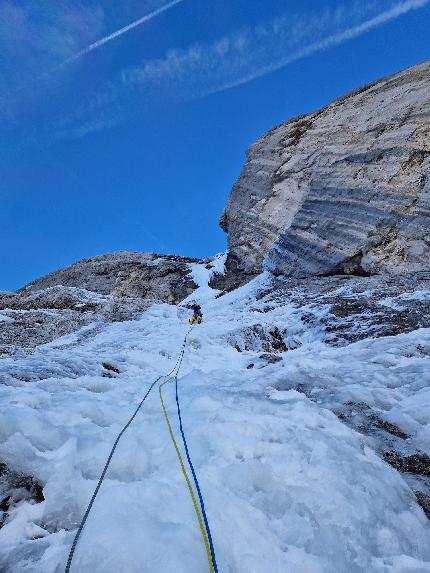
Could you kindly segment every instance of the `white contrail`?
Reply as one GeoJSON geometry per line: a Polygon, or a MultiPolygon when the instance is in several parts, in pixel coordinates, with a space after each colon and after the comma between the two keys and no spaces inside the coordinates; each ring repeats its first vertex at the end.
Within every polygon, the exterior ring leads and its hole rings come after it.
{"type": "Polygon", "coordinates": [[[99,40],[91,44],[68,58],[55,69],[62,67],[78,59],[90,52],[96,49],[137,27],[147,22],[185,0],[172,0],[172,1],[159,8],[122,28],[99,40]]]}
{"type": "MultiPolygon", "coordinates": [[[[63,129],[72,123],[81,120],[83,116],[91,114],[91,121],[84,124],[76,133],[83,135],[121,122],[122,112],[117,105],[112,115],[118,115],[114,120],[106,109],[120,100],[122,91],[136,90],[136,94],[145,94],[156,102],[158,89],[168,89],[168,95],[180,100],[192,100],[239,86],[276,71],[302,59],[354,39],[408,13],[429,6],[430,0],[399,0],[390,2],[391,7],[375,14],[376,5],[372,4],[372,12],[353,10],[352,16],[346,11],[321,13],[309,18],[292,20],[283,18],[266,25],[221,38],[209,45],[194,44],[187,49],[172,50],[163,58],[146,61],[143,65],[125,70],[117,81],[110,86],[93,105],[83,107],[63,124],[63,129]],[[337,31],[329,27],[333,19],[337,31]],[[95,111],[100,112],[94,120],[95,111]]],[[[356,4],[361,9],[362,0],[358,0],[356,4]]]]}
{"type": "MultiPolygon", "coordinates": [[[[219,92],[242,85],[280,69],[292,63],[319,52],[344,43],[398,18],[410,12],[424,7],[429,4],[430,0],[404,0],[392,4],[390,8],[355,24],[350,24],[346,21],[342,29],[335,33],[328,33],[324,36],[292,51],[288,45],[283,46],[282,35],[288,37],[288,28],[281,22],[279,29],[285,28],[282,33],[271,33],[270,27],[259,33],[257,29],[245,36],[246,50],[234,36],[224,38],[208,46],[194,45],[187,50],[171,51],[165,58],[147,62],[141,67],[133,68],[122,76],[123,85],[142,85],[146,82],[166,80],[169,86],[178,81],[182,87],[192,85],[195,92],[186,99],[193,99],[219,92]]],[[[307,23],[306,19],[300,23],[298,32],[292,27],[290,37],[301,36],[301,29],[308,30],[309,35],[320,33],[316,20],[311,18],[307,23]]],[[[323,28],[326,24],[327,17],[321,19],[323,28]]],[[[342,17],[346,20],[347,14],[342,17]]]]}
{"type": "Polygon", "coordinates": [[[309,45],[295,53],[282,59],[278,60],[263,68],[237,79],[209,90],[205,95],[210,95],[210,93],[215,93],[239,86],[280,69],[290,64],[313,54],[317,52],[322,51],[358,37],[367,32],[401,16],[411,11],[419,9],[429,4],[430,0],[408,0],[397,4],[390,9],[354,27],[348,29],[338,34],[330,36],[322,40],[309,45]]]}

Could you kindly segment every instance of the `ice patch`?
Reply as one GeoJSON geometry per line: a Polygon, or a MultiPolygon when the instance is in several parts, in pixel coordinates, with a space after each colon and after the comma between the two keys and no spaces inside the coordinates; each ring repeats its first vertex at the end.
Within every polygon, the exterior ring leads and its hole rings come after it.
{"type": "Polygon", "coordinates": [[[227,253],[222,253],[214,257],[214,258],[211,262],[206,264],[198,263],[191,263],[188,265],[190,269],[192,278],[198,287],[193,293],[182,302],[182,305],[192,302],[196,302],[200,304],[204,304],[213,299],[222,291],[210,288],[209,284],[212,278],[216,274],[223,274],[225,271],[225,264],[227,253]]]}

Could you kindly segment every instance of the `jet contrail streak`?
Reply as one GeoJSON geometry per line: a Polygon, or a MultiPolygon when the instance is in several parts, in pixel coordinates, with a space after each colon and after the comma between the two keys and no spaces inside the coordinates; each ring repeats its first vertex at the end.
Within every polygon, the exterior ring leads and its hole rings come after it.
{"type": "Polygon", "coordinates": [[[428,5],[430,0],[406,0],[396,4],[390,9],[354,27],[345,30],[336,35],[332,35],[322,40],[305,47],[292,55],[280,59],[263,68],[232,81],[221,85],[205,93],[207,95],[242,85],[265,75],[273,72],[301,59],[353,39],[358,37],[367,32],[401,16],[411,11],[420,9],[428,5]]]}
{"type": "Polygon", "coordinates": [[[174,0],[170,2],[137,20],[105,37],[91,44],[68,58],[55,69],[60,68],[80,58],[86,54],[98,48],[137,27],[147,22],[185,0],[174,0]]]}

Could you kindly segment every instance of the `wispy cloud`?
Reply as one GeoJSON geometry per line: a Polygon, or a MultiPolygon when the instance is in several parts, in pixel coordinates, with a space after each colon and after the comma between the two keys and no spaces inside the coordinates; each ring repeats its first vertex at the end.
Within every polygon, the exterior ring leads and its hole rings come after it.
{"type": "Polygon", "coordinates": [[[195,45],[186,50],[169,52],[165,58],[146,62],[142,66],[133,68],[121,74],[121,82],[124,87],[135,88],[156,83],[172,82],[183,88],[187,93],[186,97],[199,97],[241,85],[275,71],[305,57],[356,38],[413,10],[417,10],[429,4],[430,0],[406,0],[398,3],[385,2],[387,10],[379,11],[384,2],[358,3],[351,7],[341,6],[334,10],[326,10],[315,15],[294,18],[286,17],[252,29],[243,30],[231,36],[222,38],[211,45],[195,45]]]}
{"type": "MultiPolygon", "coordinates": [[[[103,36],[107,21],[115,19],[103,10],[96,0],[89,2],[85,0],[47,0],[41,5],[30,0],[4,0],[0,5],[0,107],[0,118],[13,125],[18,116],[23,116],[27,110],[36,110],[48,95],[57,96],[67,89],[68,79],[63,75],[54,73],[69,64],[153,19],[184,0],[172,0],[162,5],[162,0],[139,0],[140,9],[148,8],[146,14],[110,34],[103,36]]],[[[133,2],[122,3],[121,11],[134,12],[133,2]]]]}
{"type": "Polygon", "coordinates": [[[349,27],[342,31],[305,46],[300,50],[265,66],[250,72],[249,74],[225,84],[215,87],[211,93],[220,91],[238,86],[278,70],[294,62],[318,52],[325,50],[358,37],[374,29],[411,11],[422,8],[429,4],[430,0],[408,0],[397,4],[391,8],[355,26],[349,27]]]}
{"type": "Polygon", "coordinates": [[[35,109],[38,104],[46,100],[46,85],[36,90],[32,82],[44,70],[48,70],[77,52],[82,43],[88,43],[104,33],[104,11],[96,2],[88,3],[82,0],[61,0],[38,2],[31,0],[2,0],[0,6],[0,118],[13,121],[16,115],[24,115],[27,109],[35,109]]]}
{"type": "Polygon", "coordinates": [[[185,0],[174,0],[157,9],[110,34],[91,44],[69,57],[61,64],[56,68],[60,68],[74,61],[79,59],[90,52],[99,48],[117,38],[153,19],[160,15],[164,12],[172,8],[176,5],[184,1],[185,0]]]}
{"type": "Polygon", "coordinates": [[[65,0],[57,0],[53,2],[36,3],[31,0],[6,0],[0,3],[0,48],[2,56],[0,60],[0,78],[7,83],[1,87],[9,87],[15,78],[25,78],[50,67],[68,58],[79,50],[79,44],[88,43],[95,37],[103,33],[104,25],[104,13],[101,7],[93,3],[89,4],[80,0],[72,2],[65,0]]]}
{"type": "Polygon", "coordinates": [[[233,34],[220,38],[211,44],[196,44],[184,50],[171,50],[163,58],[145,61],[140,65],[125,70],[103,90],[95,94],[72,115],[61,122],[60,131],[79,136],[114,125],[163,101],[187,100],[201,97],[241,85],[278,70],[296,61],[356,38],[386,23],[429,4],[430,0],[375,0],[366,2],[358,1],[346,5],[342,3],[333,9],[324,9],[312,14],[290,15],[250,28],[240,30],[233,34]]]}

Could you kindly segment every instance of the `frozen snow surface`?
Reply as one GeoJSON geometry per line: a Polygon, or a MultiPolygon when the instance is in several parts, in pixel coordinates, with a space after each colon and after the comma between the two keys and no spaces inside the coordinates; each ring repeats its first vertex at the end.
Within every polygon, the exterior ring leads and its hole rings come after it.
{"type": "MultiPolygon", "coordinates": [[[[220,298],[206,285],[214,268],[192,265],[193,277],[199,288],[192,297],[203,306],[204,322],[191,331],[179,380],[179,389],[184,427],[205,500],[220,573],[407,573],[430,572],[430,524],[404,477],[376,454],[372,437],[356,432],[333,413],[338,403],[365,403],[384,412],[427,453],[430,435],[429,355],[421,349],[430,348],[430,329],[415,330],[405,335],[365,340],[337,347],[325,344],[320,327],[306,323],[296,305],[287,300],[268,309],[265,300],[256,296],[268,279],[264,274],[249,284],[220,298]],[[250,336],[256,323],[271,333],[284,332],[288,352],[262,353],[250,336]],[[243,335],[245,351],[238,352],[232,341],[243,335]],[[314,382],[309,392],[297,390],[299,381],[308,384],[314,382]]],[[[64,570],[71,543],[115,438],[154,379],[172,369],[188,326],[189,310],[177,305],[154,304],[132,322],[98,323],[27,352],[0,360],[0,457],[5,464],[43,484],[44,502],[23,499],[12,506],[0,533],[0,572],[5,573],[58,573],[64,570]]],[[[71,571],[78,573],[204,573],[208,564],[191,503],[164,421],[156,388],[122,439],[79,542],[71,571]]],[[[173,421],[176,410],[173,383],[165,387],[166,402],[173,421]]],[[[173,429],[179,437],[177,421],[173,429]]]]}
{"type": "Polygon", "coordinates": [[[209,285],[214,275],[220,275],[224,274],[225,268],[225,264],[227,256],[226,252],[216,255],[208,264],[194,263],[189,264],[192,278],[197,287],[197,289],[186,298],[181,304],[186,304],[191,302],[204,303],[222,292],[222,291],[211,288],[209,285]]]}

